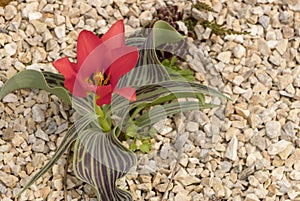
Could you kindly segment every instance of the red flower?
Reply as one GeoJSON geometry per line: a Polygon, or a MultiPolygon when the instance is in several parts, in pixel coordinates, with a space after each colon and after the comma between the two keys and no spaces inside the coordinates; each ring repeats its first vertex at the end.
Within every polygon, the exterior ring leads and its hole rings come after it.
{"type": "Polygon", "coordinates": [[[53,62],[54,67],[65,77],[64,85],[74,96],[85,97],[91,92],[98,94],[96,103],[100,106],[104,104],[108,104],[111,102],[112,92],[116,93],[132,101],[136,100],[135,89],[130,87],[121,88],[117,88],[117,84],[120,78],[134,67],[138,59],[138,51],[136,47],[128,46],[125,45],[124,25],[122,20],[118,20],[100,39],[92,32],[84,30],[80,32],[77,44],[77,63],[70,62],[69,58],[62,58],[53,62]]]}

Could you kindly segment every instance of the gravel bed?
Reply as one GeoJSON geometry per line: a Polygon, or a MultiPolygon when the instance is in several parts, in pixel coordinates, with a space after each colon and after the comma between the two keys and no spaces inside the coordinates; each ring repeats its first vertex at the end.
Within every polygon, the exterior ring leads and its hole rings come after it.
{"type": "MultiPolygon", "coordinates": [[[[213,7],[218,13],[212,13],[192,11],[196,18],[201,13],[201,17],[237,31],[249,31],[249,35],[228,35],[223,37],[213,34],[211,29],[199,25],[195,26],[196,40],[189,39],[189,55],[186,59],[196,73],[197,80],[214,87],[231,97],[232,101],[226,101],[212,98],[211,102],[223,104],[217,108],[178,114],[172,118],[164,119],[154,125],[159,133],[151,140],[153,149],[149,154],[138,153],[138,166],[118,182],[119,186],[132,192],[135,200],[159,201],[164,200],[177,201],[236,200],[256,201],[263,200],[300,200],[300,46],[300,1],[294,0],[225,0],[204,1],[213,7]]],[[[19,71],[26,69],[37,69],[55,71],[50,62],[63,56],[76,59],[75,49],[78,33],[83,29],[94,31],[99,34],[105,33],[113,22],[119,19],[124,19],[126,31],[133,31],[148,24],[152,19],[157,9],[169,4],[177,5],[186,10],[192,4],[186,1],[140,0],[58,0],[27,1],[13,1],[5,7],[0,7],[0,86],[9,78],[19,71]]],[[[0,201],[12,201],[14,196],[37,171],[51,159],[67,130],[74,120],[74,111],[54,96],[42,90],[20,90],[6,96],[0,104],[0,201]]],[[[63,200],[63,175],[66,157],[62,157],[53,168],[27,190],[18,200],[63,200]]],[[[68,200],[96,200],[91,188],[74,177],[70,164],[67,183],[68,189],[68,200]]],[[[186,32],[186,27],[179,21],[181,30],[186,32]]]]}

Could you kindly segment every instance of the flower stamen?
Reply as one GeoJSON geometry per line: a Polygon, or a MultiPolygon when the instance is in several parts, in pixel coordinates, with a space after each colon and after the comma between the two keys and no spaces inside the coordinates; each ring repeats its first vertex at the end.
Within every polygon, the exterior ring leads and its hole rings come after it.
{"type": "Polygon", "coordinates": [[[98,86],[101,86],[108,85],[110,80],[110,73],[107,77],[106,74],[103,72],[95,72],[97,73],[93,73],[87,80],[88,83],[98,86]]]}

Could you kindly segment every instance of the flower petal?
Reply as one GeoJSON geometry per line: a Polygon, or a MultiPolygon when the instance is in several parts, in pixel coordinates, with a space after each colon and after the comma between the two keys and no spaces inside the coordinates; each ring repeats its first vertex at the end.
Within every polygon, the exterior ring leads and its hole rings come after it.
{"type": "Polygon", "coordinates": [[[96,101],[97,105],[102,106],[104,104],[110,104],[112,95],[112,89],[111,85],[107,85],[105,86],[101,86],[97,87],[96,92],[96,93],[98,97],[96,101]]]}
{"type": "MultiPolygon", "coordinates": [[[[81,31],[78,37],[77,46],[77,60],[79,68],[80,68],[82,64],[86,58],[95,48],[101,44],[101,42],[97,35],[90,31],[84,30],[82,31],[81,31]]],[[[75,69],[78,71],[80,69],[75,69]]]]}
{"type": "Polygon", "coordinates": [[[100,98],[96,100],[96,104],[99,106],[101,106],[105,104],[107,104],[107,105],[111,103],[112,94],[108,94],[107,96],[100,98]]]}
{"type": "Polygon", "coordinates": [[[65,88],[69,90],[72,94],[81,97],[85,97],[87,94],[82,85],[79,81],[78,76],[75,70],[73,70],[77,68],[77,64],[74,63],[69,61],[69,59],[65,57],[57,60],[53,62],[53,65],[64,77],[65,78],[64,83],[65,88]]]}
{"type": "Polygon", "coordinates": [[[69,76],[70,77],[74,75],[76,75],[76,73],[75,69],[77,68],[77,64],[74,63],[69,61],[70,60],[66,57],[62,58],[61,58],[57,60],[52,63],[55,68],[56,68],[67,80],[69,76]]]}
{"type": "Polygon", "coordinates": [[[78,66],[74,63],[70,62],[68,58],[65,57],[57,60],[52,63],[55,68],[63,75],[65,79],[64,81],[64,85],[71,93],[72,91],[76,77],[76,73],[74,70],[78,66]]]}
{"type": "Polygon", "coordinates": [[[115,93],[124,97],[131,101],[135,101],[136,99],[136,90],[134,88],[130,87],[126,87],[119,89],[115,89],[114,92],[115,93]]]}
{"type": "Polygon", "coordinates": [[[125,46],[125,45],[124,24],[123,20],[118,20],[117,22],[113,24],[109,30],[102,36],[100,40],[104,43],[106,41],[112,41],[109,39],[113,39],[114,47],[113,47],[110,44],[109,48],[115,49],[113,48],[115,47],[125,46]]]}
{"type": "Polygon", "coordinates": [[[138,51],[136,47],[128,46],[120,48],[119,48],[112,51],[115,59],[111,65],[108,73],[109,74],[111,75],[111,80],[110,80],[113,87],[114,88],[117,84],[118,81],[120,77],[126,74],[135,67],[136,64],[138,59],[138,51]]]}

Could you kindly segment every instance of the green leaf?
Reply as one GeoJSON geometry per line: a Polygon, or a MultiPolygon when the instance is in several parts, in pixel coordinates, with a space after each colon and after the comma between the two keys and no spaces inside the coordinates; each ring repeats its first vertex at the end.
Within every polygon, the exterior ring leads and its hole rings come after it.
{"type": "Polygon", "coordinates": [[[158,83],[162,81],[170,80],[170,77],[165,68],[163,67],[158,59],[155,51],[157,46],[168,43],[176,43],[185,38],[179,34],[172,26],[167,23],[163,21],[157,21],[154,25],[152,30],[148,37],[144,40],[139,38],[136,40],[132,39],[127,42],[127,45],[133,45],[139,47],[139,59],[137,63],[135,68],[121,78],[118,84],[119,87],[134,86],[138,87],[147,84],[151,84],[158,83]],[[140,44],[144,41],[143,45],[140,44]]]}
{"type": "MultiPolygon", "coordinates": [[[[174,28],[167,23],[163,21],[157,21],[154,25],[149,35],[145,39],[145,36],[141,37],[130,38],[126,44],[133,46],[137,46],[139,50],[139,59],[137,63],[135,68],[121,78],[118,83],[118,87],[120,88],[128,86],[138,88],[144,85],[154,84],[170,80],[171,78],[168,73],[166,69],[162,65],[157,57],[156,52],[156,48],[161,45],[168,43],[176,43],[184,39],[174,28]]],[[[112,113],[115,117],[119,118],[119,117],[123,118],[124,116],[128,115],[131,104],[128,100],[118,95],[114,94],[112,99],[111,108],[112,113]]]]}
{"type": "MultiPolygon", "coordinates": [[[[196,83],[178,80],[172,80],[170,81],[162,82],[159,84],[149,85],[138,88],[136,92],[137,100],[134,102],[129,103],[127,100],[120,101],[118,98],[113,101],[119,101],[112,103],[116,106],[112,108],[114,109],[114,116],[119,115],[117,123],[120,129],[128,127],[128,122],[138,114],[142,110],[147,107],[152,106],[159,105],[175,99],[182,98],[194,98],[200,101],[198,104],[204,106],[203,109],[210,105],[205,104],[205,99],[203,94],[220,97],[221,98],[230,99],[218,91],[212,88],[196,83]],[[124,110],[123,108],[128,108],[128,110],[124,110]]],[[[189,110],[194,109],[193,107],[189,110]]],[[[189,107],[185,108],[188,109],[189,107]]]]}
{"type": "Polygon", "coordinates": [[[133,124],[129,126],[126,128],[126,135],[130,137],[135,137],[137,133],[138,128],[133,124]]]}
{"type": "Polygon", "coordinates": [[[154,37],[155,47],[156,47],[163,44],[170,43],[176,43],[186,38],[176,31],[176,29],[166,22],[161,20],[160,20],[156,22],[153,27],[154,32],[153,39],[154,37]]]}
{"type": "Polygon", "coordinates": [[[8,80],[6,82],[1,89],[0,94],[0,100],[2,99],[8,94],[16,90],[28,88],[41,89],[45,90],[55,95],[59,98],[66,102],[66,103],[71,104],[71,100],[70,96],[68,92],[65,88],[59,86],[57,87],[51,87],[48,85],[46,80],[42,73],[38,71],[34,70],[25,70],[18,73],[8,80]]]}
{"type": "Polygon", "coordinates": [[[151,150],[151,146],[152,148],[150,140],[144,140],[140,146],[139,147],[140,151],[144,153],[149,153],[151,150]]]}
{"type": "Polygon", "coordinates": [[[64,79],[63,75],[59,74],[46,71],[43,71],[42,73],[47,83],[50,87],[56,87],[61,86],[59,87],[64,87],[64,79]]]}
{"type": "Polygon", "coordinates": [[[124,176],[136,163],[135,155],[121,144],[115,136],[114,131],[107,133],[103,133],[100,128],[91,128],[81,132],[75,143],[73,163],[74,165],[74,171],[76,176],[83,181],[89,183],[95,190],[98,200],[107,201],[105,200],[114,201],[131,201],[132,197],[130,193],[119,188],[115,184],[116,180],[124,176]]]}
{"type": "Polygon", "coordinates": [[[112,103],[113,107],[112,107],[115,112],[124,108],[128,107],[130,105],[132,109],[140,104],[144,104],[145,108],[150,102],[152,106],[153,105],[161,103],[178,98],[189,97],[196,98],[199,93],[208,95],[215,96],[222,98],[229,99],[229,98],[218,91],[212,88],[198,83],[176,80],[172,80],[168,81],[162,82],[158,84],[145,85],[137,89],[136,93],[137,97],[136,101],[130,103],[124,99],[117,98],[119,99],[113,99],[112,103]]]}
{"type": "Polygon", "coordinates": [[[137,150],[137,146],[134,140],[130,145],[129,149],[134,152],[137,150]]]}
{"type": "Polygon", "coordinates": [[[216,107],[218,105],[207,104],[203,105],[199,102],[191,101],[187,101],[185,102],[173,102],[168,104],[162,105],[158,105],[154,107],[148,112],[136,118],[135,121],[136,125],[141,129],[150,126],[154,124],[160,120],[169,116],[176,114],[180,112],[184,112],[188,111],[195,110],[210,108],[216,107]]]}
{"type": "Polygon", "coordinates": [[[36,174],[32,177],[24,187],[16,196],[17,197],[21,194],[26,190],[35,182],[49,170],[60,158],[65,152],[71,144],[75,141],[77,137],[79,132],[87,126],[98,117],[94,114],[87,114],[86,116],[82,117],[78,120],[76,121],[74,125],[70,127],[63,140],[59,147],[57,149],[54,155],[48,163],[36,174]]]}
{"type": "Polygon", "coordinates": [[[157,134],[157,130],[153,128],[150,128],[149,133],[150,136],[155,136],[157,134]]]}

